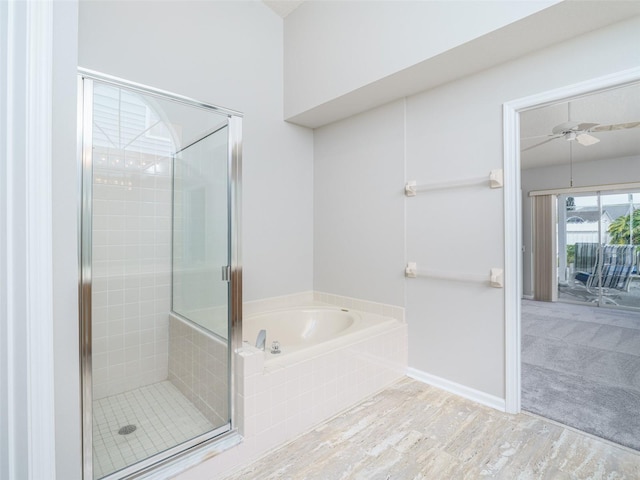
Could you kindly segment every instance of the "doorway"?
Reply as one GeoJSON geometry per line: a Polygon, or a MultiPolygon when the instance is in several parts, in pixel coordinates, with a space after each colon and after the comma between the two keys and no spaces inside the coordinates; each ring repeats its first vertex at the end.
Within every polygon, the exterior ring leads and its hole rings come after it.
{"type": "Polygon", "coordinates": [[[624,227],[634,216],[634,194],[630,191],[614,191],[611,186],[601,186],[602,191],[582,191],[556,195],[545,192],[534,192],[533,233],[534,299],[522,301],[521,334],[522,409],[640,451],[640,422],[638,418],[640,385],[636,373],[640,368],[640,311],[637,307],[640,292],[632,281],[637,279],[637,247],[624,227]]]}
{"type": "MultiPolygon", "coordinates": [[[[526,263],[527,247],[523,253],[522,247],[527,240],[532,241],[531,230],[527,230],[527,225],[531,225],[531,210],[526,204],[531,198],[524,192],[526,180],[520,175],[521,159],[521,149],[530,146],[520,142],[521,114],[557,104],[564,104],[564,121],[567,121],[567,103],[595,92],[606,92],[621,86],[626,86],[636,83],[640,80],[640,69],[633,69],[619,74],[576,85],[512,102],[505,105],[504,111],[505,133],[505,179],[506,251],[505,274],[511,278],[518,278],[518,282],[507,282],[508,286],[505,290],[506,300],[507,365],[506,398],[507,410],[516,413],[522,409],[522,357],[521,342],[523,325],[522,318],[524,306],[521,302],[527,284],[532,285],[531,263],[526,263]]],[[[572,188],[571,180],[578,180],[579,171],[570,172],[578,163],[556,168],[557,185],[553,185],[551,189],[572,188]],[[567,183],[560,183],[560,179],[566,179],[567,183]]],[[[559,140],[557,146],[566,146],[572,142],[559,140]]],[[[545,318],[548,313],[539,311],[545,318]]],[[[549,137],[556,134],[548,131],[549,137]]],[[[605,171],[602,177],[607,177],[605,171]]],[[[590,364],[597,365],[597,361],[590,364]]]]}

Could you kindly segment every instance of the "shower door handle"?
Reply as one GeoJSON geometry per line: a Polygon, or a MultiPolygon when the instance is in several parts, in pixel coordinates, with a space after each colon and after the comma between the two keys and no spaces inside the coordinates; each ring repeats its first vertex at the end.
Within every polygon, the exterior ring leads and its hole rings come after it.
{"type": "Polygon", "coordinates": [[[228,282],[230,279],[230,266],[226,265],[221,267],[222,275],[222,281],[224,281],[228,282]]]}

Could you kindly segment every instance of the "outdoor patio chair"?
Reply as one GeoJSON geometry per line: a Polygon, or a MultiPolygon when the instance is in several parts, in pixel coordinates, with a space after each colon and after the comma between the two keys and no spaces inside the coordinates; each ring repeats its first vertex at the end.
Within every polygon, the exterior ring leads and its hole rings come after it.
{"type": "MultiPolygon", "coordinates": [[[[612,303],[617,303],[610,298],[620,292],[627,292],[628,290],[635,263],[635,246],[631,245],[605,245],[600,249],[596,249],[595,261],[591,269],[577,272],[574,277],[576,281],[581,282],[585,287],[588,293],[597,296],[599,292],[599,288],[602,287],[603,296],[612,303]]],[[[578,249],[578,244],[576,244],[576,253],[578,249]]]]}
{"type": "Polygon", "coordinates": [[[590,274],[593,273],[596,266],[597,254],[599,247],[599,243],[575,243],[575,253],[574,270],[577,272],[582,272],[590,274]]]}

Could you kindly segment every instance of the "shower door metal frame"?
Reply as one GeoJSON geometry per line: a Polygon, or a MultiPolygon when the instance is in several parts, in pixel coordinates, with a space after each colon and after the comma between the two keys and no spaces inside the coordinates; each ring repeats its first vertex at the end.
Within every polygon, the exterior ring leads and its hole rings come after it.
{"type": "Polygon", "coordinates": [[[229,296],[229,320],[230,328],[228,369],[229,387],[228,395],[230,420],[227,424],[101,478],[108,480],[127,478],[144,478],[152,474],[160,467],[165,467],[174,475],[180,471],[209,457],[213,450],[222,451],[240,442],[242,438],[237,431],[237,412],[235,406],[236,381],[235,377],[236,359],[234,354],[242,345],[242,292],[241,231],[242,116],[239,112],[205,103],[183,96],[86,69],[79,69],[78,82],[78,126],[79,186],[80,198],[78,211],[79,239],[79,301],[80,337],[79,348],[81,375],[82,431],[82,471],[84,480],[93,480],[92,449],[93,445],[92,344],[92,242],[93,124],[93,85],[96,81],[161,99],[173,101],[214,112],[226,116],[228,129],[228,174],[227,183],[230,261],[229,296]]]}

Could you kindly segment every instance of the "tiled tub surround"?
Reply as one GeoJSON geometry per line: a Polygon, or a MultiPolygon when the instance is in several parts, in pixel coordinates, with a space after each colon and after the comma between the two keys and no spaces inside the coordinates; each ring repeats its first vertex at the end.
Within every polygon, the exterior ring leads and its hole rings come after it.
{"type": "Polygon", "coordinates": [[[348,309],[370,321],[368,326],[288,355],[279,356],[264,352],[247,343],[243,344],[238,363],[244,376],[238,387],[239,409],[241,414],[243,434],[248,438],[257,437],[258,444],[269,443],[270,436],[289,439],[316,424],[388,385],[407,373],[407,330],[403,308],[317,292],[306,292],[298,294],[244,303],[244,318],[283,309],[288,310],[309,306],[323,307],[332,306],[348,309]]]}
{"type": "Polygon", "coordinates": [[[406,324],[399,322],[385,323],[341,337],[338,341],[330,341],[309,350],[313,353],[305,356],[300,352],[277,359],[267,359],[269,354],[246,344],[240,356],[244,377],[238,388],[242,432],[246,438],[256,438],[257,444],[269,448],[290,439],[392,383],[406,373],[406,324]]]}
{"type": "Polygon", "coordinates": [[[245,440],[241,443],[174,478],[185,480],[208,480],[214,477],[221,478],[273,448],[288,441],[394,382],[406,374],[407,364],[407,331],[402,308],[330,295],[307,292],[301,294],[245,303],[243,307],[245,316],[268,310],[306,305],[326,306],[331,304],[371,312],[376,315],[393,314],[397,320],[384,322],[377,326],[347,335],[337,340],[325,342],[321,347],[309,349],[306,355],[298,353],[275,360],[266,360],[264,352],[246,343],[236,356],[235,372],[237,393],[235,400],[238,427],[245,440]]]}
{"type": "Polygon", "coordinates": [[[170,314],[169,319],[169,379],[187,399],[191,401],[213,425],[218,426],[225,424],[229,420],[228,373],[228,349],[225,341],[208,334],[202,332],[182,319],[170,314]]]}

